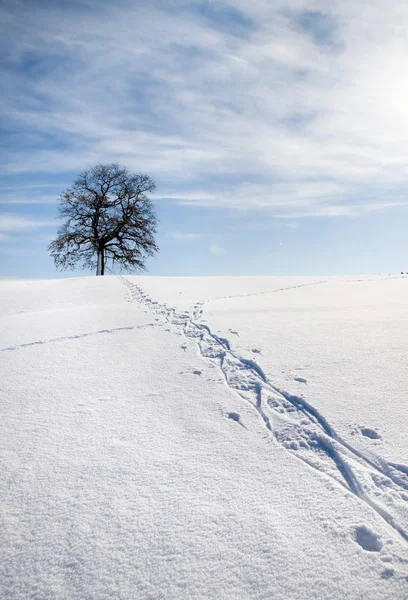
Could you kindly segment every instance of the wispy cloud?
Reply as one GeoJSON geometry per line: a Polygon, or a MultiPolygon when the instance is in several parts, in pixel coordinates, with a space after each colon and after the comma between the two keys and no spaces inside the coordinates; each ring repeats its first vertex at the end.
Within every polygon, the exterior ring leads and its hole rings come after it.
{"type": "Polygon", "coordinates": [[[21,195],[17,193],[16,195],[5,195],[0,197],[0,205],[15,205],[24,204],[28,205],[43,204],[54,204],[58,202],[58,195],[39,195],[27,196],[21,195]]]}
{"type": "Polygon", "coordinates": [[[57,223],[53,220],[42,220],[31,218],[23,217],[19,215],[9,214],[0,215],[0,235],[4,236],[4,232],[10,233],[23,232],[45,227],[55,227],[57,223]]]}
{"type": "Polygon", "coordinates": [[[38,182],[24,183],[17,178],[15,182],[2,185],[0,195],[0,205],[14,205],[25,204],[29,205],[46,204],[54,204],[58,202],[61,191],[61,184],[42,182],[38,182]]]}
{"type": "Polygon", "coordinates": [[[2,40],[7,56],[0,73],[8,93],[3,96],[0,107],[10,126],[9,149],[3,169],[10,174],[75,172],[98,161],[119,161],[132,169],[150,172],[158,181],[161,195],[192,205],[268,211],[283,218],[354,215],[408,203],[408,123],[406,116],[408,85],[403,75],[408,55],[406,36],[408,4],[397,0],[391,9],[385,0],[357,3],[353,0],[287,0],[279,5],[268,0],[236,0],[213,3],[173,1],[170,8],[158,0],[147,3],[97,3],[92,0],[79,4],[32,4],[27,0],[5,1],[0,9],[4,30],[2,40]]]}

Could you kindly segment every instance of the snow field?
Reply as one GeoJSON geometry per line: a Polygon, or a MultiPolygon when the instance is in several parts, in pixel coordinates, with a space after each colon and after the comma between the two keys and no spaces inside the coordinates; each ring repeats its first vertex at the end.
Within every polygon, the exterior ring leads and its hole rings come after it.
{"type": "MultiPolygon", "coordinates": [[[[408,546],[400,532],[381,513],[382,506],[402,529],[405,525],[405,472],[389,466],[387,451],[376,452],[377,439],[359,433],[362,443],[349,448],[357,433],[342,440],[341,415],[325,431],[325,414],[309,395],[309,372],[305,369],[307,383],[293,382],[297,394],[285,391],[264,359],[279,351],[276,338],[270,345],[252,343],[275,309],[263,292],[264,306],[252,311],[253,301],[236,311],[206,307],[204,294],[222,296],[230,284],[230,294],[268,291],[265,286],[286,286],[272,280],[260,282],[161,281],[154,278],[108,277],[39,282],[2,283],[1,288],[1,453],[3,464],[1,479],[3,536],[0,582],[1,598],[279,598],[407,598],[408,546]],[[342,461],[351,468],[361,493],[356,493],[351,480],[338,466],[342,461]],[[307,428],[311,433],[303,450],[300,443],[307,428]],[[377,476],[379,497],[372,491],[373,476],[377,476]],[[393,505],[384,500],[384,488],[388,486],[393,505]],[[337,464],[324,444],[340,455],[337,464]],[[222,328],[220,311],[227,320],[222,328]]],[[[354,416],[366,411],[363,398],[359,397],[354,416]]],[[[324,285],[293,289],[301,294],[324,285]]]]}

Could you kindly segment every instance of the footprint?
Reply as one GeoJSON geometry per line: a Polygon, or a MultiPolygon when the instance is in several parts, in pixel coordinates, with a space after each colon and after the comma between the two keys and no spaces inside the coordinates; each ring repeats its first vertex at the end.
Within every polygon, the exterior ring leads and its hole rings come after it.
{"type": "Polygon", "coordinates": [[[395,573],[395,569],[391,568],[387,568],[382,572],[381,577],[383,579],[389,579],[394,576],[395,573]]]}
{"type": "Polygon", "coordinates": [[[379,552],[382,547],[382,543],[379,537],[371,531],[365,526],[358,526],[355,531],[355,539],[358,544],[365,550],[371,552],[379,552]]]}
{"type": "Polygon", "coordinates": [[[304,383],[305,384],[307,383],[307,379],[306,379],[302,377],[298,377],[294,378],[294,380],[300,383],[304,383]]]}
{"type": "Polygon", "coordinates": [[[237,422],[241,421],[240,420],[240,414],[235,412],[231,412],[227,414],[228,418],[237,422]]]}
{"type": "Polygon", "coordinates": [[[202,371],[200,370],[194,370],[191,372],[195,375],[201,376],[202,375],[202,371]]]}
{"type": "Polygon", "coordinates": [[[371,439],[381,439],[381,435],[375,430],[370,428],[364,427],[361,428],[361,433],[362,435],[371,439]]]}
{"type": "Polygon", "coordinates": [[[262,350],[257,348],[253,348],[251,351],[256,354],[261,354],[262,352],[262,350]]]}
{"type": "Polygon", "coordinates": [[[237,423],[241,426],[245,428],[246,428],[242,422],[241,423],[241,418],[239,413],[233,412],[231,412],[227,414],[227,418],[237,423]]]}

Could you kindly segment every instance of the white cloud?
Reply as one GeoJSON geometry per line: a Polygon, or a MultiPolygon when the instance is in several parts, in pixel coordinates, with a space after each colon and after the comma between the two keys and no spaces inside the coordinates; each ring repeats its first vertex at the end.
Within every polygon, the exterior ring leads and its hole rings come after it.
{"type": "Polygon", "coordinates": [[[58,195],[41,195],[27,196],[21,195],[17,193],[16,195],[7,195],[0,198],[0,205],[7,205],[30,204],[54,204],[58,202],[58,195]]]}
{"type": "Polygon", "coordinates": [[[208,250],[209,248],[210,253],[214,255],[219,257],[223,257],[226,256],[227,253],[225,248],[214,243],[213,243],[211,244],[210,244],[208,250]]]}
{"type": "Polygon", "coordinates": [[[19,215],[8,214],[0,215],[0,235],[4,236],[4,232],[22,232],[44,227],[55,227],[57,223],[53,220],[42,220],[31,218],[23,217],[19,215]]]}
{"type": "Polygon", "coordinates": [[[357,1],[351,0],[287,0],[279,4],[264,0],[231,0],[230,5],[243,12],[255,25],[241,38],[215,27],[182,0],[173,3],[171,12],[160,2],[108,5],[80,15],[81,28],[77,12],[56,7],[53,12],[21,2],[18,10],[2,8],[8,36],[3,40],[15,68],[3,73],[9,93],[1,102],[0,108],[16,129],[32,134],[32,143],[10,150],[5,168],[9,173],[78,171],[97,161],[125,163],[129,168],[149,172],[160,181],[159,194],[188,204],[267,211],[284,218],[353,215],[408,203],[408,122],[406,118],[408,84],[403,75],[408,58],[408,3],[397,0],[390,9],[386,0],[357,1]],[[298,26],[294,17],[304,11],[321,11],[333,24],[333,46],[316,44],[311,32],[298,26]],[[30,78],[17,68],[28,55],[39,61],[38,76],[30,78]],[[48,148],[41,140],[44,132],[65,143],[48,148]]]}

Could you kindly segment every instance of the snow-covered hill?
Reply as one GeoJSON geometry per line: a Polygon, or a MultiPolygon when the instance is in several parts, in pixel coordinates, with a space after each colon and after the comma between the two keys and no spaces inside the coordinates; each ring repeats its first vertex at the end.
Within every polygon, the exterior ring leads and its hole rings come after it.
{"type": "Polygon", "coordinates": [[[0,597],[18,599],[215,599],[408,599],[408,277],[377,277],[351,278],[207,278],[95,277],[63,280],[2,282],[0,288],[1,529],[0,597]]]}

